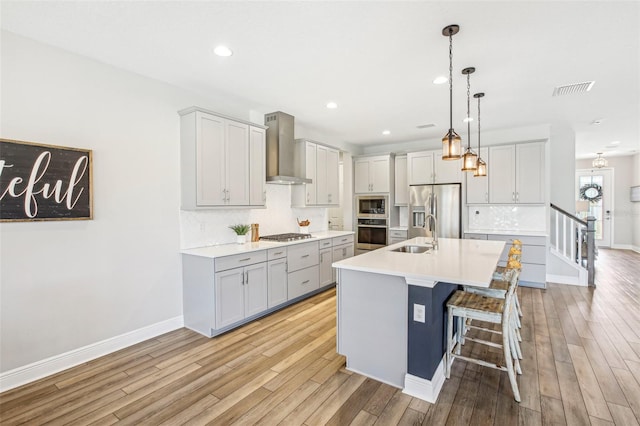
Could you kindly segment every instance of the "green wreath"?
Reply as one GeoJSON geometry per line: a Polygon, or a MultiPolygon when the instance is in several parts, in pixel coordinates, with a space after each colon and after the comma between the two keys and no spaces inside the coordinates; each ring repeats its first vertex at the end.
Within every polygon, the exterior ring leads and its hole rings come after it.
{"type": "Polygon", "coordinates": [[[592,203],[596,203],[601,200],[603,195],[601,186],[592,182],[591,184],[586,184],[580,188],[580,200],[586,200],[592,203]]]}

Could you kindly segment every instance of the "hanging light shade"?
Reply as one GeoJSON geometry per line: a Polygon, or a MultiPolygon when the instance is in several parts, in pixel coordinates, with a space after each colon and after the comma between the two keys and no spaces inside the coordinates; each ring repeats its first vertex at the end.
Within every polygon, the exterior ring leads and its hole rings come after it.
{"type": "Polygon", "coordinates": [[[478,149],[477,166],[474,172],[474,177],[482,177],[487,176],[487,165],[485,161],[481,158],[480,147],[481,128],[480,111],[480,100],[485,94],[481,92],[474,94],[474,98],[477,98],[478,102],[478,111],[477,115],[478,127],[478,149]]]}
{"type": "Polygon", "coordinates": [[[592,165],[592,166],[596,168],[600,168],[607,167],[608,165],[608,161],[604,158],[602,157],[602,153],[597,153],[597,158],[593,160],[592,165]]]}
{"type": "Polygon", "coordinates": [[[462,74],[467,76],[467,118],[466,118],[468,134],[467,139],[468,140],[467,147],[463,156],[463,160],[462,171],[466,171],[473,172],[477,169],[477,163],[478,155],[471,149],[470,142],[471,141],[470,128],[471,119],[470,114],[470,74],[475,72],[475,67],[468,67],[462,70],[462,74]]]}
{"type": "Polygon", "coordinates": [[[449,37],[449,73],[450,111],[450,124],[448,132],[442,139],[443,146],[442,157],[443,160],[456,160],[461,158],[461,138],[455,131],[453,128],[452,107],[452,69],[453,71],[452,62],[452,36],[458,33],[459,29],[459,25],[449,25],[442,30],[442,35],[449,37]]]}

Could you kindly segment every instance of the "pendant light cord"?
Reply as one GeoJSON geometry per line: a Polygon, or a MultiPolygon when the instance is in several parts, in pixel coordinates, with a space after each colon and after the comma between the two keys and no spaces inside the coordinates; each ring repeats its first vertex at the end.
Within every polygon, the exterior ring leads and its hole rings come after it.
{"type": "Polygon", "coordinates": [[[468,144],[467,149],[470,150],[470,120],[470,73],[468,73],[467,76],[467,117],[468,137],[468,144]]]}
{"type": "Polygon", "coordinates": [[[452,120],[452,98],[453,100],[452,91],[452,73],[453,69],[452,64],[452,34],[453,30],[451,27],[449,30],[449,60],[450,64],[449,71],[450,75],[449,76],[449,80],[450,102],[450,123],[449,142],[452,138],[452,134],[451,130],[453,129],[452,120]]]}
{"type": "Polygon", "coordinates": [[[479,95],[478,100],[478,155],[479,157],[477,158],[480,158],[480,132],[481,128],[480,113],[480,101],[481,97],[479,95]]]}

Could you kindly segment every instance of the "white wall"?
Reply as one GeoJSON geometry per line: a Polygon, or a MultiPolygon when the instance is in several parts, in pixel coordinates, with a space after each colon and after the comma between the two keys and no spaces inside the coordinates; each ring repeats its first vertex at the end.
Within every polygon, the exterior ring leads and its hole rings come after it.
{"type": "MultiPolygon", "coordinates": [[[[632,244],[633,248],[636,252],[640,252],[640,202],[632,202],[632,215],[633,231],[632,244]]],[[[632,176],[633,176],[632,183],[633,186],[640,186],[640,153],[632,156],[632,167],[633,171],[632,176]]]]}
{"type": "MultiPolygon", "coordinates": [[[[183,245],[198,242],[227,242],[234,235],[225,227],[233,223],[254,221],[260,223],[263,233],[294,229],[293,217],[303,212],[287,209],[289,187],[268,187],[268,205],[281,204],[276,210],[232,211],[191,214],[179,211],[179,122],[178,110],[195,105],[247,120],[260,115],[249,104],[227,96],[206,99],[157,81],[146,78],[3,31],[1,49],[1,136],[5,138],[93,149],[94,221],[80,221],[1,223],[0,231],[0,374],[151,325],[182,317],[180,230],[197,231],[183,236],[183,245]],[[198,234],[202,223],[206,231],[198,234]]],[[[326,210],[312,209],[303,213],[312,216],[312,228],[326,222],[326,210]]],[[[322,134],[313,134],[321,141],[322,134]]]]}
{"type": "Polygon", "coordinates": [[[551,203],[569,212],[573,212],[575,207],[575,183],[575,169],[574,165],[575,153],[575,132],[569,127],[556,124],[551,126],[551,134],[548,153],[550,173],[550,190],[549,199],[551,203]]]}
{"type": "MultiPolygon", "coordinates": [[[[612,216],[614,220],[613,227],[613,232],[611,244],[612,248],[625,248],[629,249],[633,245],[638,246],[634,241],[634,237],[640,224],[637,208],[634,213],[634,204],[639,204],[630,202],[630,187],[633,186],[634,178],[634,156],[620,156],[616,157],[607,157],[608,164],[608,168],[613,169],[613,202],[612,216]]],[[[583,159],[575,161],[575,169],[592,169],[592,159],[583,159]]],[[[575,172],[573,189],[575,198],[575,172]]]]}

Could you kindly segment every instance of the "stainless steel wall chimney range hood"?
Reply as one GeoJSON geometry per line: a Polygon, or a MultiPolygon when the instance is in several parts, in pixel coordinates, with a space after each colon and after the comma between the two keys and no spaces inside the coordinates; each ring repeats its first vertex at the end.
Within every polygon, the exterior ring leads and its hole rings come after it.
{"type": "Polygon", "coordinates": [[[296,159],[294,153],[294,117],[288,114],[279,111],[265,115],[265,125],[269,127],[266,132],[266,182],[273,184],[283,184],[287,185],[312,183],[311,179],[295,176],[295,163],[296,159]]]}

